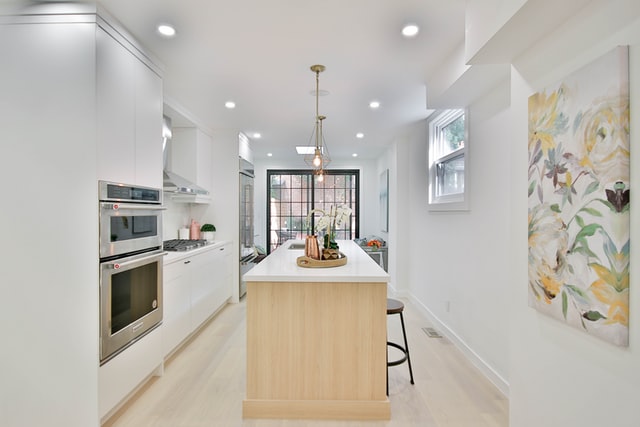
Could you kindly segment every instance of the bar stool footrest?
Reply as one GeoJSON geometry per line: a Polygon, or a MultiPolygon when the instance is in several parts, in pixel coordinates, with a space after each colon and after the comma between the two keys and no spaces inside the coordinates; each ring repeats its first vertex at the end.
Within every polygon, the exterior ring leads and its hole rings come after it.
{"type": "Polygon", "coordinates": [[[398,344],[391,342],[387,342],[387,345],[395,348],[401,350],[404,356],[400,359],[393,361],[389,361],[387,362],[387,366],[396,366],[401,364],[407,361],[408,357],[407,358],[408,354],[405,348],[398,344]]]}

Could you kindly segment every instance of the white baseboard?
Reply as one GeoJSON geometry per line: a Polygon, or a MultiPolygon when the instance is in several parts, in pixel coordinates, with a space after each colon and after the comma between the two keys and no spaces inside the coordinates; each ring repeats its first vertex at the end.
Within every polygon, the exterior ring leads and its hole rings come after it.
{"type": "Polygon", "coordinates": [[[509,383],[488,364],[454,332],[442,322],[423,304],[412,294],[408,291],[394,291],[394,295],[408,299],[433,325],[436,329],[449,339],[463,354],[469,361],[485,375],[490,382],[494,384],[505,397],[509,398],[509,383]]]}

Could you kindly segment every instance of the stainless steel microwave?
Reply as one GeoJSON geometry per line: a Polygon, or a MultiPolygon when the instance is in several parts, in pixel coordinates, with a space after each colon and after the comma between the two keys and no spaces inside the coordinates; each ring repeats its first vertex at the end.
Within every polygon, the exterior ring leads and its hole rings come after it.
{"type": "Polygon", "coordinates": [[[162,205],[162,191],[159,189],[100,181],[99,185],[100,233],[100,258],[114,257],[161,247],[163,242],[162,233],[162,213],[164,209],[162,205]]]}

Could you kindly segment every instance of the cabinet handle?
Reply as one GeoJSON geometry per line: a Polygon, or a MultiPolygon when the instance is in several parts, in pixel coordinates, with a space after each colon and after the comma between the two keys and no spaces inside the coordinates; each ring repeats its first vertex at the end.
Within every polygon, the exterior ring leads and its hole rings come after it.
{"type": "Polygon", "coordinates": [[[186,261],[184,261],[184,264],[188,264],[192,262],[189,260],[186,261]]]}
{"type": "Polygon", "coordinates": [[[224,251],[226,249],[224,247],[219,249],[220,251],[224,251]]]}
{"type": "Polygon", "coordinates": [[[134,333],[138,331],[143,325],[144,327],[144,321],[141,322],[137,324],[132,327],[132,333],[134,333]]]}

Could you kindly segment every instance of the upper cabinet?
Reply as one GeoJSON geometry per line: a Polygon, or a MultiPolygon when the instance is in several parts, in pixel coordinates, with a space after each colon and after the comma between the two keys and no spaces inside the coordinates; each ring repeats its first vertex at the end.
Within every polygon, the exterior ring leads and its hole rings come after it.
{"type": "Polygon", "coordinates": [[[162,80],[158,73],[134,54],[126,46],[128,41],[111,34],[99,26],[96,36],[96,65],[97,127],[98,179],[162,188],[162,80]]]}
{"type": "Polygon", "coordinates": [[[143,63],[137,62],[134,70],[136,86],[135,90],[136,110],[136,129],[135,156],[136,160],[135,169],[136,174],[135,179],[137,184],[146,185],[162,189],[162,173],[163,163],[162,140],[163,92],[163,85],[162,80],[156,73],[143,63]]]}

